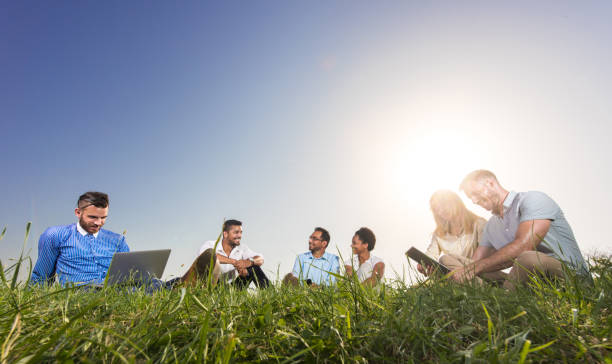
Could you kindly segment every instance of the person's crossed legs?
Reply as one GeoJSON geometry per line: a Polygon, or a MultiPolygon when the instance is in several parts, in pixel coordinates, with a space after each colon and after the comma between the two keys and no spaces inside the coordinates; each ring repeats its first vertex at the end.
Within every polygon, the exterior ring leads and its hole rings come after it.
{"type": "MultiPolygon", "coordinates": [[[[562,263],[558,260],[545,254],[535,251],[527,251],[522,253],[515,259],[512,267],[508,275],[502,271],[483,273],[479,275],[487,281],[499,282],[503,282],[503,287],[510,290],[514,289],[516,285],[521,284],[529,280],[529,278],[535,274],[542,274],[560,278],[564,277],[562,263]]],[[[462,257],[446,255],[440,258],[440,263],[452,270],[460,268],[473,262],[471,259],[462,257]]],[[[480,284],[482,280],[479,276],[475,278],[480,284]]]]}

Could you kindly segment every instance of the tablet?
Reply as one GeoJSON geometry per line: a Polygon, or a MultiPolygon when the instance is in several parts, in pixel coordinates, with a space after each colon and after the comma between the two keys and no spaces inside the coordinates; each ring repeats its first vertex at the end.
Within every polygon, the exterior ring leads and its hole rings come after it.
{"type": "Polygon", "coordinates": [[[430,257],[416,248],[412,247],[405,253],[408,259],[410,258],[424,266],[433,266],[435,270],[439,271],[443,274],[448,274],[451,270],[447,267],[440,263],[436,260],[430,257]]]}

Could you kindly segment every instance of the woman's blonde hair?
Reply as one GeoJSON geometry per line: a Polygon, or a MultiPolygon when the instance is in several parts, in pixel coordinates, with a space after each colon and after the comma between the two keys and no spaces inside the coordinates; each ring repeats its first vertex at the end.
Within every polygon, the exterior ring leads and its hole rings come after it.
{"type": "Polygon", "coordinates": [[[474,232],[475,224],[479,217],[466,208],[462,200],[455,192],[448,190],[438,190],[430,197],[430,207],[432,210],[436,223],[436,227],[434,234],[439,237],[443,237],[450,233],[450,224],[441,219],[434,211],[434,206],[440,207],[445,206],[451,210],[451,220],[459,219],[460,222],[463,229],[463,233],[470,234],[474,232]]]}

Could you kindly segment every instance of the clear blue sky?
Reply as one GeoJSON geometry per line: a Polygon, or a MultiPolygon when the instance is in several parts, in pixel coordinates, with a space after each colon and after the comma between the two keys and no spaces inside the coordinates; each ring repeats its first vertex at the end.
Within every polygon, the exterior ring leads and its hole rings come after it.
{"type": "MultiPolygon", "coordinates": [[[[283,275],[291,269],[295,255],[307,250],[307,238],[316,225],[330,229],[333,249],[348,255],[352,233],[363,225],[372,228],[379,239],[374,253],[388,261],[387,277],[403,270],[403,253],[411,244],[426,248],[434,225],[428,205],[429,195],[438,188],[456,189],[463,176],[475,168],[493,169],[506,189],[543,190],[562,206],[584,252],[612,251],[605,228],[610,204],[612,152],[609,142],[612,86],[612,5],[608,2],[418,2],[400,1],[216,2],[164,2],[22,1],[0,5],[0,226],[7,226],[7,235],[0,243],[0,257],[4,263],[19,254],[26,221],[34,222],[27,248],[35,261],[38,235],[48,226],[71,223],[77,195],[89,190],[107,191],[112,199],[106,228],[118,232],[126,231],[131,250],[173,248],[165,277],[183,273],[203,241],[216,238],[223,218],[236,218],[245,222],[243,243],[265,255],[267,272],[283,275]]],[[[468,202],[467,206],[483,216],[488,214],[468,202]]]]}

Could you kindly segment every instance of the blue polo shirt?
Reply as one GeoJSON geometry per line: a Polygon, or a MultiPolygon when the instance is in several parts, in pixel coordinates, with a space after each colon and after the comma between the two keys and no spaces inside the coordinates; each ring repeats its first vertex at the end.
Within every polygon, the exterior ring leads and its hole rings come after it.
{"type": "Polygon", "coordinates": [[[563,262],[580,274],[588,274],[588,269],[577,243],[572,230],[561,209],[550,197],[540,191],[518,192],[510,191],[503,203],[504,217],[493,215],[485,226],[481,240],[479,245],[492,247],[498,250],[514,240],[520,223],[533,220],[550,220],[551,224],[548,232],[540,244],[536,247],[537,251],[544,253],[563,262]]]}
{"type": "Polygon", "coordinates": [[[335,284],[336,280],[336,277],[328,273],[330,272],[338,274],[340,267],[340,261],[338,256],[336,255],[325,252],[320,258],[315,258],[310,251],[297,256],[294,265],[292,273],[294,276],[303,281],[309,279],[318,285],[328,285],[335,284]]]}

